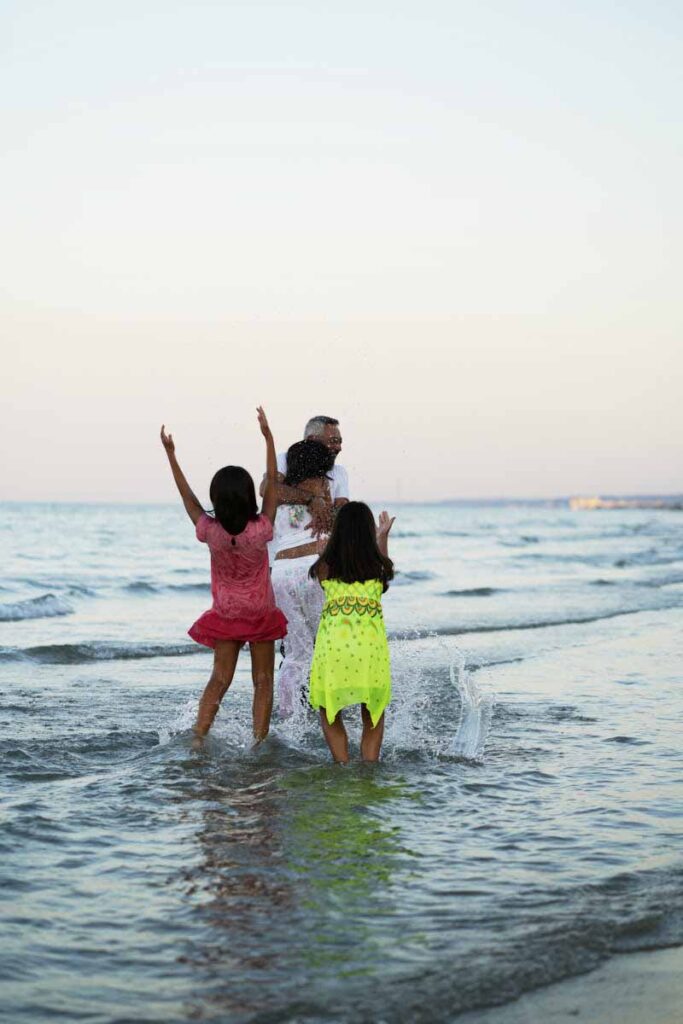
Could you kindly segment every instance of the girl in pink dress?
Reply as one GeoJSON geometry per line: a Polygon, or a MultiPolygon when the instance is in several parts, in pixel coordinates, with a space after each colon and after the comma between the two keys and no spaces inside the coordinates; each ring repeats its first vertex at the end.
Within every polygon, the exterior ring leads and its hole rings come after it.
{"type": "Polygon", "coordinates": [[[287,619],[276,606],[270,579],[267,545],[272,538],[277,501],[276,491],[277,469],[274,441],[263,409],[258,407],[258,421],[267,446],[267,481],[261,514],[257,510],[253,480],[245,468],[234,466],[225,466],[215,474],[209,488],[215,515],[207,515],[192,491],[176,459],[173,437],[161,427],[161,437],[174,479],[186,510],[195,525],[197,539],[208,545],[211,559],[212,608],[203,614],[189,630],[189,635],[199,643],[215,650],[213,672],[201,698],[194,733],[201,738],[208,733],[223,697],[232,682],[240,649],[247,642],[250,646],[254,689],[253,712],[253,734],[258,743],[268,734],[273,701],[274,641],[286,636],[287,619]]]}

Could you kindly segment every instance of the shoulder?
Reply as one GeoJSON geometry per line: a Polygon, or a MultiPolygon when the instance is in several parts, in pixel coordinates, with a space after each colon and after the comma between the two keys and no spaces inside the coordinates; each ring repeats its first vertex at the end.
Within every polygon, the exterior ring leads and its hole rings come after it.
{"type": "Polygon", "coordinates": [[[281,452],[277,454],[277,469],[279,473],[286,474],[287,468],[287,452],[281,452]]]}
{"type": "Polygon", "coordinates": [[[256,542],[268,542],[273,539],[273,525],[268,517],[260,513],[255,519],[249,522],[245,530],[249,540],[256,542]]]}
{"type": "Polygon", "coordinates": [[[195,529],[197,539],[201,542],[207,542],[211,536],[215,534],[215,528],[222,529],[215,519],[204,512],[196,522],[195,529]]]}

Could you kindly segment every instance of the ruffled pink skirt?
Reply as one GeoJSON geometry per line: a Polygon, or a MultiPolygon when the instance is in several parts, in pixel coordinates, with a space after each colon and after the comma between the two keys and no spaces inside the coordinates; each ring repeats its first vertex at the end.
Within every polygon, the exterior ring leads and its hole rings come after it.
{"type": "Polygon", "coordinates": [[[214,649],[218,642],[227,640],[245,643],[274,641],[283,638],[287,632],[287,619],[281,611],[275,607],[256,619],[224,618],[212,609],[204,613],[188,630],[189,636],[198,643],[214,649]]]}

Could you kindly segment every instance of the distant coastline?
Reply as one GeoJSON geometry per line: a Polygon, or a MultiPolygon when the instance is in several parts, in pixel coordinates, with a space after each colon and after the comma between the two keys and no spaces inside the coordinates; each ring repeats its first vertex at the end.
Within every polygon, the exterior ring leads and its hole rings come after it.
{"type": "MultiPolygon", "coordinates": [[[[576,511],[622,509],[683,510],[683,494],[669,495],[615,495],[593,496],[581,495],[554,497],[496,497],[440,498],[424,500],[417,500],[376,497],[366,498],[372,506],[384,505],[388,507],[441,506],[476,507],[510,507],[569,508],[576,511]]],[[[135,501],[98,499],[93,500],[75,499],[21,499],[0,497],[0,506],[35,506],[73,508],[86,506],[108,508],[175,508],[177,503],[152,499],[135,501]]]]}
{"type": "MultiPolygon", "coordinates": [[[[508,507],[569,508],[576,511],[590,510],[635,509],[683,510],[683,494],[671,495],[621,495],[587,496],[581,495],[539,498],[512,497],[478,498],[455,498],[414,501],[404,499],[390,501],[391,506],[440,506],[449,505],[463,507],[508,507]]],[[[378,504],[385,499],[372,500],[372,504],[378,504]]]]}
{"type": "Polygon", "coordinates": [[[597,496],[577,496],[569,498],[569,506],[573,511],[594,510],[627,509],[646,509],[683,510],[683,496],[630,496],[626,497],[610,496],[603,497],[597,496]]]}

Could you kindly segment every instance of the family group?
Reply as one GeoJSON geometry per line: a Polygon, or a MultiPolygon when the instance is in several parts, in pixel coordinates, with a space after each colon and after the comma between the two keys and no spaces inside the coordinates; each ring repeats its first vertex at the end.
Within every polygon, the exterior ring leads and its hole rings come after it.
{"type": "Polygon", "coordinates": [[[349,500],[347,472],[335,462],[342,444],[338,420],[317,415],[306,423],[304,438],[279,455],[264,410],[258,407],[258,423],[266,443],[266,472],[261,486],[262,508],[259,514],[254,481],[245,468],[229,465],[217,470],[210,484],[211,515],[206,513],[190,487],[177,461],[173,437],[161,427],[161,437],[179,493],[199,539],[210,551],[212,607],[191,626],[188,634],[197,642],[214,650],[214,669],[200,700],[194,732],[199,742],[207,734],[233,678],[240,649],[249,644],[254,688],[253,730],[256,743],[264,739],[269,730],[273,701],[276,640],[285,657],[278,673],[279,714],[289,717],[303,701],[319,711],[323,733],[335,762],[349,762],[348,739],[341,710],[359,704],[362,722],[361,759],[372,762],[379,759],[384,727],[384,712],[391,696],[390,662],[381,599],[393,576],[393,564],[388,555],[388,538],[394,519],[382,511],[377,524],[367,504],[349,500]]]}

